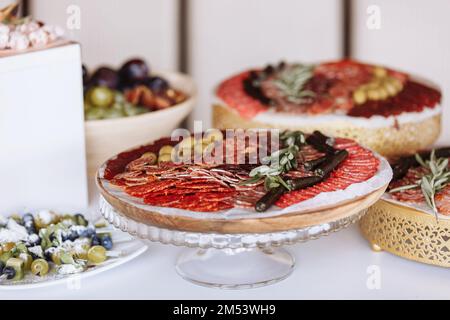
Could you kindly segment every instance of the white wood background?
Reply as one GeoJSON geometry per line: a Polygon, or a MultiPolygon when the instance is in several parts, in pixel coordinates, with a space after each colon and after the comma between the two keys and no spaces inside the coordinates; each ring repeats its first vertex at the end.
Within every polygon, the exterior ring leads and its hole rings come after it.
{"type": "MultiPolygon", "coordinates": [[[[39,19],[65,26],[67,17],[66,9],[71,3],[81,7],[81,29],[69,31],[71,36],[82,43],[84,60],[91,67],[101,64],[118,64],[130,56],[144,56],[155,69],[178,69],[179,45],[179,1],[187,1],[187,68],[199,86],[200,97],[198,105],[190,118],[189,125],[194,120],[203,120],[206,126],[210,126],[212,92],[217,83],[225,77],[246,67],[259,65],[284,59],[311,61],[339,58],[342,52],[342,1],[332,0],[145,0],[30,0],[31,11],[39,19]]],[[[450,0],[352,0],[353,11],[352,45],[354,58],[388,65],[425,76],[441,85],[445,96],[450,90],[450,20],[447,16],[450,11],[450,0]],[[368,16],[366,10],[371,4],[380,7],[381,29],[371,30],[366,26],[368,16]]],[[[450,143],[450,108],[444,99],[445,114],[444,130],[439,143],[450,143]]]]}
{"type": "Polygon", "coordinates": [[[450,100],[446,98],[450,91],[450,1],[444,0],[425,1],[421,0],[358,0],[353,2],[353,54],[356,58],[384,64],[426,77],[440,85],[443,91],[443,102],[444,110],[443,131],[439,140],[439,144],[450,144],[450,100]],[[366,24],[368,17],[367,8],[371,5],[378,5],[380,14],[380,29],[369,29],[366,24]]]}
{"type": "Polygon", "coordinates": [[[189,48],[189,71],[194,77],[200,89],[199,106],[192,114],[191,119],[202,120],[210,126],[211,110],[210,106],[212,100],[214,87],[224,78],[249,67],[265,65],[270,62],[277,62],[281,59],[308,61],[339,58],[341,54],[341,14],[340,1],[332,0],[303,1],[289,0],[193,0],[189,9],[190,35],[188,40],[189,48]]]}
{"type": "Polygon", "coordinates": [[[92,68],[102,64],[120,65],[126,59],[136,56],[144,57],[154,69],[163,70],[177,70],[178,54],[178,8],[179,2],[175,0],[152,0],[146,1],[136,0],[30,0],[30,10],[33,16],[46,22],[66,27],[68,17],[67,8],[71,5],[79,5],[81,16],[81,22],[80,29],[68,30],[68,35],[73,39],[81,42],[84,62],[92,68]]]}

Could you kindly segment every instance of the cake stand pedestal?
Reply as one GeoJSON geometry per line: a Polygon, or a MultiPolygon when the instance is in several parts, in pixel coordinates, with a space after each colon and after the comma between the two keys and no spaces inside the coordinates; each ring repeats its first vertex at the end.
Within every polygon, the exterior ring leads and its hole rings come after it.
{"type": "Polygon", "coordinates": [[[259,287],[278,282],[288,277],[295,268],[295,260],[289,252],[282,248],[282,246],[303,242],[321,237],[340,230],[358,221],[365,214],[366,209],[359,210],[345,217],[328,222],[292,230],[264,233],[237,233],[229,234],[217,233],[194,232],[163,228],[139,222],[126,216],[112,206],[101,195],[100,200],[100,210],[105,219],[121,230],[129,233],[134,236],[151,241],[187,247],[177,260],[175,268],[178,274],[183,278],[193,283],[204,286],[226,289],[243,289],[259,287]]]}

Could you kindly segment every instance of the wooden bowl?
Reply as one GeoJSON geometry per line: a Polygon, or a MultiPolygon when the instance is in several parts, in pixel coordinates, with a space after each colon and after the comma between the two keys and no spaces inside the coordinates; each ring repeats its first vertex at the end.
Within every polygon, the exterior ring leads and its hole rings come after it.
{"type": "Polygon", "coordinates": [[[162,136],[169,136],[173,130],[179,126],[180,124],[191,111],[197,99],[197,95],[196,88],[192,80],[189,76],[174,72],[164,72],[159,74],[170,82],[172,86],[188,94],[189,98],[185,101],[172,107],[162,110],[151,112],[136,116],[113,119],[85,121],[86,150],[88,173],[89,177],[95,177],[95,173],[102,163],[114,155],[132,146],[138,146],[157,139],[162,136]]]}

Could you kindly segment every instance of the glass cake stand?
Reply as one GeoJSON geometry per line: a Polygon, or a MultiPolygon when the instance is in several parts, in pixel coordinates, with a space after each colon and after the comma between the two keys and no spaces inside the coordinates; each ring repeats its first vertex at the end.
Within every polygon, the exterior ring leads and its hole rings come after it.
{"type": "Polygon", "coordinates": [[[340,230],[358,221],[365,213],[367,209],[362,210],[348,217],[330,222],[309,227],[280,232],[266,233],[232,234],[205,233],[171,230],[141,223],[124,216],[109,204],[104,198],[100,195],[100,210],[103,216],[114,226],[132,235],[146,240],[179,246],[188,247],[179,257],[175,267],[178,274],[183,278],[193,283],[204,286],[226,289],[241,289],[252,288],[272,284],[287,278],[295,268],[295,259],[290,253],[281,247],[318,238],[340,230]]]}

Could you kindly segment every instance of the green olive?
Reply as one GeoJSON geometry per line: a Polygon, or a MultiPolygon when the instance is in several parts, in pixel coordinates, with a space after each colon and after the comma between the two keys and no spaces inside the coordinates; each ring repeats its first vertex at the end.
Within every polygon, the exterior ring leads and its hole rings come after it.
{"type": "Polygon", "coordinates": [[[101,263],[105,261],[107,259],[106,250],[104,247],[97,245],[98,246],[94,246],[89,249],[87,254],[88,258],[89,261],[93,263],[101,263]]]}
{"type": "Polygon", "coordinates": [[[354,100],[356,104],[362,104],[366,102],[367,98],[366,93],[365,91],[361,89],[357,89],[357,90],[353,92],[353,100],[354,100]]]}
{"type": "Polygon", "coordinates": [[[383,86],[378,89],[379,97],[380,100],[384,100],[388,98],[389,96],[388,91],[383,87],[385,86],[383,86]]]}
{"type": "Polygon", "coordinates": [[[223,140],[223,135],[221,131],[216,129],[210,129],[212,130],[208,130],[203,139],[203,144],[208,144],[212,142],[221,141],[223,140]]]}
{"type": "Polygon", "coordinates": [[[398,92],[399,92],[403,89],[403,85],[401,81],[399,79],[392,77],[391,79],[391,83],[393,84],[397,91],[398,92]]]}
{"type": "Polygon", "coordinates": [[[391,83],[387,81],[385,81],[383,86],[386,91],[387,92],[389,96],[394,96],[398,93],[394,85],[391,83]]]}
{"type": "Polygon", "coordinates": [[[380,77],[380,78],[388,76],[387,75],[387,70],[385,68],[378,66],[374,67],[374,68],[373,72],[376,77],[380,77]]]}
{"type": "Polygon", "coordinates": [[[116,101],[112,104],[111,109],[118,110],[122,112],[124,112],[124,104],[122,103],[120,103],[116,101]]]}
{"type": "Polygon", "coordinates": [[[77,259],[88,260],[88,250],[90,249],[90,245],[88,244],[84,244],[80,247],[83,249],[73,253],[73,257],[77,259]]]}
{"type": "Polygon", "coordinates": [[[169,145],[166,145],[162,147],[159,151],[159,155],[171,155],[174,148],[173,147],[169,145]]]}
{"type": "Polygon", "coordinates": [[[139,108],[131,104],[127,103],[125,104],[124,105],[124,109],[123,109],[126,116],[133,116],[138,115],[140,111],[139,108]]]}
{"type": "Polygon", "coordinates": [[[370,89],[369,91],[368,89],[367,95],[370,100],[378,100],[380,99],[380,95],[378,89],[370,89]]]}
{"type": "Polygon", "coordinates": [[[151,152],[146,152],[140,157],[146,159],[150,165],[156,164],[158,159],[158,157],[155,153],[151,152]]]}
{"type": "Polygon", "coordinates": [[[125,116],[125,113],[121,110],[110,108],[112,109],[107,109],[104,114],[104,118],[107,119],[112,119],[121,118],[125,116]]]}
{"type": "Polygon", "coordinates": [[[97,107],[92,107],[86,112],[85,116],[86,120],[99,120],[104,118],[105,114],[105,109],[97,107]]]}
{"type": "Polygon", "coordinates": [[[84,111],[86,112],[92,108],[92,106],[86,99],[84,102],[84,111]]]}
{"type": "Polygon", "coordinates": [[[33,261],[31,265],[31,272],[35,275],[41,276],[45,276],[48,272],[49,270],[49,266],[47,261],[43,259],[37,259],[33,261]]]}
{"type": "Polygon", "coordinates": [[[9,259],[13,257],[12,252],[10,251],[5,252],[5,250],[0,256],[0,261],[4,263],[6,263],[8,260],[9,259]]]}
{"type": "Polygon", "coordinates": [[[61,257],[59,252],[55,252],[51,254],[51,258],[52,262],[56,264],[56,265],[60,265],[62,263],[61,261],[61,257]]]}
{"type": "Polygon", "coordinates": [[[125,98],[123,94],[119,91],[115,91],[114,94],[114,99],[116,103],[123,103],[125,102],[125,98]]]}
{"type": "Polygon", "coordinates": [[[23,279],[24,275],[24,263],[21,259],[15,258],[10,258],[6,263],[6,267],[12,267],[15,271],[15,275],[13,279],[11,280],[19,280],[23,279]]]}
{"type": "Polygon", "coordinates": [[[158,163],[167,162],[171,162],[172,160],[171,154],[164,154],[160,155],[158,159],[158,163]]]}
{"type": "Polygon", "coordinates": [[[193,148],[196,141],[195,140],[193,137],[187,137],[183,139],[178,145],[180,149],[193,148]]]}
{"type": "Polygon", "coordinates": [[[115,99],[115,96],[113,91],[106,87],[95,87],[91,89],[87,92],[87,97],[90,103],[94,106],[104,108],[111,106],[115,99]]]}
{"type": "Polygon", "coordinates": [[[31,267],[33,260],[32,256],[29,254],[22,254],[18,257],[24,262],[24,270],[26,270],[26,271],[31,269],[31,267]]]}

